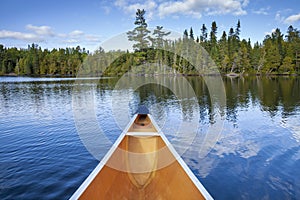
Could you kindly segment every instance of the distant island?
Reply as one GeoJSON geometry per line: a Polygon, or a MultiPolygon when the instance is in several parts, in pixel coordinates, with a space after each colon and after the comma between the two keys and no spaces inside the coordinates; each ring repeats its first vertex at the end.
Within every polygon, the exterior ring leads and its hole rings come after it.
{"type": "MultiPolygon", "coordinates": [[[[83,73],[87,75],[106,76],[112,76],[121,75],[144,63],[153,63],[168,66],[174,70],[167,73],[173,73],[185,75],[200,75],[204,72],[199,72],[193,64],[189,62],[180,55],[177,55],[164,49],[176,48],[191,54],[196,50],[192,48],[187,48],[186,44],[192,42],[202,46],[214,62],[220,73],[229,76],[252,75],[300,75],[300,31],[290,25],[285,36],[278,28],[272,33],[266,36],[262,43],[251,44],[251,40],[240,39],[241,24],[239,19],[234,28],[230,28],[229,32],[223,31],[222,36],[217,38],[218,27],[216,21],[212,22],[210,32],[204,23],[201,28],[201,34],[196,36],[192,28],[184,30],[182,38],[172,41],[166,39],[170,32],[164,31],[163,26],[157,26],[153,32],[148,30],[146,20],[144,16],[146,11],[137,9],[135,23],[135,28],[131,31],[127,32],[128,40],[135,42],[133,46],[134,52],[116,50],[107,52],[101,47],[94,52],[90,52],[79,46],[75,48],[43,49],[37,44],[28,45],[28,49],[19,49],[15,47],[9,48],[0,43],[0,75],[25,76],[76,76],[79,67],[84,68],[83,73]]],[[[144,73],[158,73],[152,70],[144,73]]]]}

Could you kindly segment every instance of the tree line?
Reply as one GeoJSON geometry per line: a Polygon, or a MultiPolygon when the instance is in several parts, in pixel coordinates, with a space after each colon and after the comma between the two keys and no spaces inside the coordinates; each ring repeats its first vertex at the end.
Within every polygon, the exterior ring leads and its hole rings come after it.
{"type": "Polygon", "coordinates": [[[36,44],[28,45],[28,49],[7,48],[0,44],[0,75],[4,75],[11,74],[33,76],[47,75],[52,76],[56,75],[69,76],[75,76],[78,68],[87,56],[89,52],[79,46],[71,48],[66,48],[52,49],[51,51],[47,49],[43,49],[36,44]]]}
{"type": "MultiPolygon", "coordinates": [[[[252,47],[250,39],[246,40],[244,39],[240,39],[241,25],[239,19],[235,28],[231,28],[227,34],[224,30],[221,37],[218,41],[216,36],[217,32],[217,27],[216,22],[212,22],[210,34],[204,24],[202,25],[200,37],[197,37],[195,41],[199,43],[207,50],[222,72],[227,73],[246,73],[281,74],[293,74],[300,73],[300,32],[291,25],[288,27],[286,36],[283,35],[279,28],[270,34],[266,35],[262,43],[261,44],[257,42],[252,47]]],[[[194,39],[193,30],[191,27],[189,36],[187,30],[184,32],[185,36],[194,39]]]]}
{"type": "Polygon", "coordinates": [[[7,48],[0,44],[0,75],[12,74],[33,76],[46,75],[76,76],[80,66],[83,75],[121,75],[129,71],[142,74],[165,73],[172,74],[176,73],[193,75],[206,72],[203,71],[199,72],[199,66],[194,66],[196,63],[200,65],[208,65],[204,54],[208,54],[214,62],[218,70],[224,74],[300,74],[300,31],[292,26],[289,26],[285,35],[277,28],[271,35],[266,35],[262,43],[256,42],[253,46],[250,40],[240,39],[241,27],[241,23],[239,19],[236,26],[229,29],[228,33],[224,30],[220,38],[217,37],[218,29],[216,21],[211,23],[210,31],[205,24],[202,25],[198,37],[194,32],[194,28],[184,30],[183,37],[173,40],[168,40],[167,36],[171,33],[164,30],[162,26],[158,26],[151,32],[148,27],[145,17],[146,10],[136,9],[135,29],[127,32],[128,40],[134,42],[133,46],[134,52],[124,51],[110,51],[106,52],[101,47],[97,50],[91,53],[80,47],[72,48],[46,49],[42,50],[37,44],[33,44],[26,49],[7,48]],[[141,68],[136,67],[146,63],[154,63],[155,67],[147,65],[141,68]],[[192,56],[197,62],[191,63],[186,59],[192,56]],[[163,66],[169,66],[170,70],[162,72],[163,66]],[[205,53],[198,47],[200,46],[205,49],[205,53]],[[200,51],[202,55],[197,55],[200,51]]]}
{"type": "MultiPolygon", "coordinates": [[[[144,16],[146,11],[138,9],[136,13],[135,28],[127,33],[129,40],[135,42],[133,46],[135,52],[128,55],[126,60],[132,62],[123,63],[122,71],[128,71],[130,67],[139,65],[146,61],[156,63],[162,63],[175,69],[177,73],[188,74],[199,74],[199,68],[209,66],[194,66],[184,58],[183,54],[193,55],[192,57],[196,59],[201,59],[197,63],[201,65],[205,65],[205,53],[198,48],[199,45],[189,45],[192,43],[200,44],[206,51],[214,62],[220,72],[224,74],[264,74],[268,75],[277,74],[300,74],[300,31],[290,25],[285,36],[278,28],[270,34],[266,35],[262,43],[257,42],[252,46],[250,38],[248,40],[240,38],[241,28],[241,23],[239,19],[235,27],[231,27],[228,32],[224,31],[219,39],[217,37],[218,29],[216,21],[213,21],[209,31],[204,23],[200,30],[200,35],[196,36],[192,27],[184,30],[183,37],[176,40],[170,41],[166,38],[170,33],[163,30],[163,26],[157,26],[151,36],[151,31],[147,29],[147,24],[144,16]],[[194,55],[199,52],[204,55],[194,55]],[[179,52],[178,55],[174,55],[174,52],[179,52]],[[141,62],[134,62],[136,60],[141,62]]],[[[112,66],[109,71],[112,73],[121,72],[112,66]]]]}

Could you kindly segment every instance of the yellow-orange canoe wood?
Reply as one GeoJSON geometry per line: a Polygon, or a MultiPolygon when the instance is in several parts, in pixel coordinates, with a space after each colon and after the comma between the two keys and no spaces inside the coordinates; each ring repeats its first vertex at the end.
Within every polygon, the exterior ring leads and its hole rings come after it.
{"type": "Polygon", "coordinates": [[[191,199],[213,199],[207,191],[195,176],[178,154],[161,131],[152,118],[150,114],[136,114],[129,124],[103,159],[73,195],[70,199],[125,199],[142,199],[157,200],[170,199],[174,200],[191,199]]]}

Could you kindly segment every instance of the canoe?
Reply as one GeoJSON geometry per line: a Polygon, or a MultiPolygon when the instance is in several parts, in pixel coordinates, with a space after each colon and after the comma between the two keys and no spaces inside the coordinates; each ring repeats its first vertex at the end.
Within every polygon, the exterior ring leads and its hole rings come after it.
{"type": "Polygon", "coordinates": [[[154,199],[170,199],[174,200],[191,199],[213,199],[172,146],[155,122],[149,112],[145,107],[140,107],[138,111],[116,141],[115,143],[93,171],[71,197],[70,199],[154,199]]]}

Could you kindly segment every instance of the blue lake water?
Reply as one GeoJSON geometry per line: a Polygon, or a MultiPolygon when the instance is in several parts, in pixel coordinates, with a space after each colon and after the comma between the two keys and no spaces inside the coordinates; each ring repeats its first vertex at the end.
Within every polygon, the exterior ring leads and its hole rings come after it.
{"type": "MultiPolygon", "coordinates": [[[[112,144],[129,118],[133,116],[135,109],[141,104],[148,106],[154,117],[175,148],[180,152],[184,160],[212,196],[217,199],[299,199],[300,192],[300,79],[296,77],[267,77],[223,78],[226,97],[226,105],[213,105],[210,100],[210,94],[205,85],[204,81],[199,77],[188,77],[187,79],[194,90],[197,98],[198,104],[193,101],[179,100],[169,89],[153,84],[149,84],[136,89],[131,87],[132,80],[116,93],[114,88],[117,82],[116,78],[106,78],[99,80],[86,80],[79,83],[83,85],[89,85],[88,90],[93,90],[93,106],[95,119],[112,144]],[[197,134],[193,135],[192,142],[188,141],[185,133],[175,134],[182,121],[191,121],[196,117],[197,121],[197,134]],[[221,120],[221,127],[218,134],[214,135],[214,128],[221,120]],[[129,102],[122,102],[129,96],[129,102]],[[205,140],[208,144],[202,144],[205,140]]],[[[82,135],[78,134],[78,120],[74,109],[74,85],[78,84],[73,78],[42,78],[0,77],[0,199],[68,199],[75,191],[99,162],[88,150],[82,140],[82,135]]],[[[110,146],[106,144],[100,148],[99,157],[103,157],[110,146]]]]}

